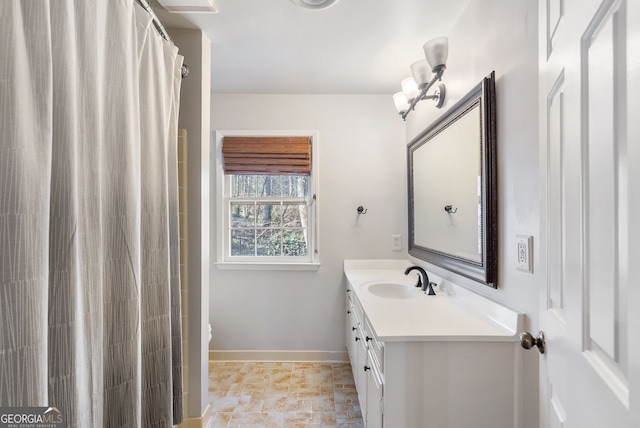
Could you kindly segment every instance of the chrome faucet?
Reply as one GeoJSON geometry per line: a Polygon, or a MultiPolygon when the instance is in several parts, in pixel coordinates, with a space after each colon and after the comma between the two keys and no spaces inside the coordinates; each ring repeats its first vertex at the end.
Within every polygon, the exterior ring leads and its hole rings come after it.
{"type": "Polygon", "coordinates": [[[404,274],[407,275],[413,270],[417,270],[419,274],[418,277],[418,281],[415,287],[421,287],[422,291],[429,295],[434,295],[436,294],[433,288],[434,283],[430,282],[427,272],[423,268],[419,266],[410,266],[405,270],[404,274]]]}

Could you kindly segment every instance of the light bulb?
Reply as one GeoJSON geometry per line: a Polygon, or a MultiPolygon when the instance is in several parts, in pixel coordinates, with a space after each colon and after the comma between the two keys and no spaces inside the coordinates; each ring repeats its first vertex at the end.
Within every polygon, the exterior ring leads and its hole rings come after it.
{"type": "Polygon", "coordinates": [[[421,89],[429,82],[431,73],[431,69],[425,58],[412,63],[410,67],[412,74],[413,78],[420,89],[421,89]]]}
{"type": "Polygon", "coordinates": [[[406,112],[409,106],[408,100],[403,92],[398,92],[393,95],[394,104],[399,114],[402,114],[406,112]]]}
{"type": "Polygon", "coordinates": [[[402,91],[405,95],[409,103],[412,103],[413,101],[420,92],[417,84],[413,77],[409,77],[402,80],[401,83],[402,91]]]}

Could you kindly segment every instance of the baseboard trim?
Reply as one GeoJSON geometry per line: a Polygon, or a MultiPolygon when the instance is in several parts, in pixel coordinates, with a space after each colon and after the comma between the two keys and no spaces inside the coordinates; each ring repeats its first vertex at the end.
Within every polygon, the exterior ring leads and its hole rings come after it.
{"type": "Polygon", "coordinates": [[[211,403],[209,403],[203,414],[202,419],[202,428],[207,428],[210,424],[213,418],[213,413],[211,403]]]}
{"type": "Polygon", "coordinates": [[[209,361],[291,361],[314,362],[348,362],[349,359],[347,351],[297,351],[251,350],[209,350],[209,361]]]}
{"type": "Polygon", "coordinates": [[[210,402],[206,408],[201,417],[189,418],[178,426],[180,428],[206,428],[209,426],[210,422],[213,418],[212,408],[210,402]]]}

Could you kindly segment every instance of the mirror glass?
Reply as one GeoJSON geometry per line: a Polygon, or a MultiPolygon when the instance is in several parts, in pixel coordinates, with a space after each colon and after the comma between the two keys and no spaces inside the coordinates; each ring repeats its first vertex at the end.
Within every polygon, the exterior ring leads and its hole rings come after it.
{"type": "Polygon", "coordinates": [[[495,92],[494,73],[492,73],[408,145],[409,178],[409,254],[496,288],[497,244],[496,223],[497,203],[496,197],[495,132],[495,92]]]}

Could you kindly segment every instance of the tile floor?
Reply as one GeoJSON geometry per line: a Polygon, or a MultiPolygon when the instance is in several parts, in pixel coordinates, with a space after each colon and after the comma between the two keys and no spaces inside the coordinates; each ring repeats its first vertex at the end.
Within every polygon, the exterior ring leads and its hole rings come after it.
{"type": "Polygon", "coordinates": [[[353,428],[363,428],[359,405],[350,363],[264,362],[209,362],[209,395],[213,416],[209,428],[230,427],[243,428],[247,427],[266,428],[274,427],[353,428]]]}

